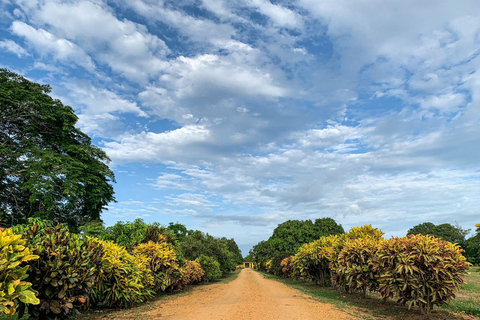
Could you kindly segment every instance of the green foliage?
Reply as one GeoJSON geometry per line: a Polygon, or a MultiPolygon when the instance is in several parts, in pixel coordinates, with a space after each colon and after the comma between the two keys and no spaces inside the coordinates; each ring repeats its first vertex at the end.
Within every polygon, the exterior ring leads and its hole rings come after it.
{"type": "Polygon", "coordinates": [[[333,254],[334,249],[333,245],[339,241],[339,237],[335,235],[332,236],[324,237],[308,244],[304,244],[298,251],[291,261],[293,272],[296,276],[309,280],[322,286],[327,286],[331,285],[330,258],[333,254]]]}
{"type": "Polygon", "coordinates": [[[85,307],[94,284],[102,262],[103,250],[99,243],[93,239],[87,239],[71,233],[63,226],[59,225],[55,227],[39,228],[36,224],[23,232],[35,254],[39,256],[38,260],[30,262],[31,271],[28,280],[32,282],[34,288],[39,292],[38,297],[40,301],[40,305],[28,305],[28,311],[31,319],[62,319],[71,315],[74,311],[85,307]]]}
{"type": "Polygon", "coordinates": [[[343,286],[347,292],[353,292],[358,291],[362,292],[363,297],[366,297],[367,290],[375,292],[378,288],[378,279],[377,268],[375,258],[379,245],[384,240],[367,237],[363,237],[345,241],[332,270],[332,273],[335,273],[334,281],[341,281],[341,283],[336,283],[337,286],[343,286]]]}
{"type": "MultiPolygon", "coordinates": [[[[275,259],[277,261],[280,257],[284,258],[295,254],[302,245],[316,240],[324,236],[337,235],[344,233],[343,227],[330,218],[316,219],[314,223],[310,220],[301,221],[299,220],[289,220],[279,225],[275,228],[271,237],[266,241],[262,241],[252,248],[250,253],[260,270],[264,270],[267,261],[275,259]]],[[[280,264],[272,266],[275,269],[281,270],[280,264]]]]}
{"type": "Polygon", "coordinates": [[[465,274],[469,265],[466,261],[459,246],[432,236],[419,234],[401,238],[393,238],[380,244],[376,259],[379,270],[379,275],[380,292],[384,299],[398,297],[398,302],[406,305],[410,308],[418,305],[423,313],[430,313],[434,305],[441,305],[447,303],[455,297],[455,293],[459,288],[459,284],[464,283],[460,275],[465,274]]]}
{"type": "Polygon", "coordinates": [[[140,244],[133,249],[133,255],[145,255],[148,259],[148,263],[154,279],[154,290],[158,292],[167,290],[167,289],[172,287],[182,280],[182,273],[178,263],[177,256],[173,247],[171,244],[165,241],[161,241],[161,235],[156,239],[160,242],[155,242],[149,241],[148,243],[140,244]]]}
{"type": "Polygon", "coordinates": [[[465,238],[470,230],[466,230],[457,225],[457,226],[447,223],[436,225],[430,222],[426,222],[415,226],[408,230],[407,235],[412,234],[416,234],[431,235],[438,238],[442,238],[443,240],[458,244],[464,248],[465,244],[465,238]]]}
{"type": "Polygon", "coordinates": [[[179,251],[183,253],[184,257],[189,260],[194,260],[203,255],[212,257],[219,263],[222,274],[226,274],[235,269],[235,266],[243,262],[241,252],[233,239],[217,238],[199,231],[194,231],[194,232],[184,237],[183,241],[179,242],[178,247],[179,251]]]}
{"type": "Polygon", "coordinates": [[[150,259],[141,254],[132,255],[128,253],[126,249],[111,241],[98,240],[104,250],[104,254],[100,271],[97,276],[97,280],[93,290],[92,296],[96,305],[104,307],[129,307],[136,303],[145,301],[153,297],[155,292],[152,287],[155,281],[152,272],[149,268],[150,259]]]}
{"type": "Polygon", "coordinates": [[[281,263],[283,277],[289,278],[293,276],[293,273],[292,256],[291,256],[284,258],[281,263]]]}
{"type": "Polygon", "coordinates": [[[183,276],[182,281],[183,285],[193,284],[197,284],[201,282],[205,275],[205,271],[203,270],[201,265],[200,262],[187,260],[184,265],[182,269],[183,269],[183,276]]]}
{"type": "Polygon", "coordinates": [[[12,230],[8,229],[4,231],[0,231],[0,313],[10,316],[16,313],[17,306],[21,303],[37,305],[41,302],[36,296],[39,293],[31,288],[32,284],[23,280],[27,279],[29,266],[25,264],[39,258],[38,256],[30,253],[30,249],[26,245],[26,240],[20,235],[15,234],[12,230]]]}
{"type": "Polygon", "coordinates": [[[0,220],[9,226],[27,222],[28,217],[37,217],[66,224],[75,231],[86,222],[100,218],[100,214],[109,202],[114,200],[112,183],[115,175],[107,166],[109,159],[104,151],[91,144],[91,139],[74,126],[78,119],[71,107],[65,106],[58,100],[54,100],[48,95],[51,90],[49,86],[37,84],[5,69],[0,69],[0,220]]]}
{"type": "Polygon", "coordinates": [[[137,245],[142,243],[146,243],[150,241],[155,242],[161,242],[166,241],[173,244],[175,240],[173,232],[162,226],[158,223],[148,224],[142,219],[136,219],[132,222],[128,222],[118,221],[115,225],[105,228],[96,222],[83,226],[82,229],[85,235],[97,237],[102,240],[108,241],[112,241],[119,245],[124,246],[130,251],[137,245]]]}
{"type": "Polygon", "coordinates": [[[214,281],[221,277],[222,273],[221,271],[219,262],[217,262],[215,258],[204,255],[200,255],[195,261],[199,262],[205,274],[204,273],[203,281],[208,282],[214,281]]]}
{"type": "MultiPolygon", "coordinates": [[[[355,226],[351,228],[348,232],[340,236],[338,241],[334,243],[333,248],[334,249],[330,259],[330,270],[336,270],[340,267],[339,262],[339,256],[345,244],[349,241],[360,239],[367,239],[378,240],[382,239],[384,233],[380,230],[369,225],[364,225],[359,227],[355,226]]],[[[345,273],[341,272],[332,272],[332,284],[336,287],[345,289],[348,293],[349,287],[345,273]]]]}

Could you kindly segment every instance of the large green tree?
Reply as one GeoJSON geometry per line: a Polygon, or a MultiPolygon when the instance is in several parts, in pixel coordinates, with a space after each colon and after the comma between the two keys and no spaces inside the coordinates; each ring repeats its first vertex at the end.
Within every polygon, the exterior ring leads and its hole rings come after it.
{"type": "Polygon", "coordinates": [[[460,246],[464,247],[465,243],[465,238],[470,230],[466,230],[457,225],[457,226],[447,223],[436,225],[430,222],[426,222],[415,226],[408,230],[407,234],[417,234],[432,235],[434,236],[450,242],[459,244],[460,246]]]}
{"type": "Polygon", "coordinates": [[[309,243],[318,239],[323,236],[339,234],[345,233],[343,227],[331,218],[321,218],[314,221],[308,220],[289,220],[278,225],[274,230],[272,235],[268,240],[259,242],[250,252],[251,255],[260,268],[264,267],[267,261],[272,260],[272,264],[274,273],[281,274],[280,262],[286,257],[290,256],[296,253],[299,247],[306,243],[309,243]]]}
{"type": "Polygon", "coordinates": [[[101,149],[91,144],[91,138],[74,126],[78,119],[72,108],[49,96],[51,89],[48,85],[41,85],[28,80],[21,76],[5,69],[0,69],[0,217],[2,224],[13,225],[26,222],[29,217],[37,217],[55,222],[65,223],[74,230],[89,221],[100,219],[101,212],[109,202],[114,201],[114,193],[113,189],[114,175],[107,165],[110,160],[101,149]]]}

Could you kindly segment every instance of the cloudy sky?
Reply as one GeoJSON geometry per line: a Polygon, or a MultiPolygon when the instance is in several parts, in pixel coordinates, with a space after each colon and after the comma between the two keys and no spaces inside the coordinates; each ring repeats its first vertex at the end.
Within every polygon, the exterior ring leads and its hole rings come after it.
{"type": "Polygon", "coordinates": [[[346,228],[371,222],[389,235],[404,235],[409,228],[421,222],[456,223],[467,229],[480,222],[480,8],[479,0],[320,0],[111,0],[0,0],[0,65],[38,82],[52,84],[54,96],[71,105],[79,116],[78,126],[109,154],[118,182],[115,186],[117,201],[102,216],[107,225],[137,218],[165,223],[173,221],[220,236],[234,237],[246,254],[251,245],[269,237],[275,225],[289,219],[334,218],[346,228]]]}

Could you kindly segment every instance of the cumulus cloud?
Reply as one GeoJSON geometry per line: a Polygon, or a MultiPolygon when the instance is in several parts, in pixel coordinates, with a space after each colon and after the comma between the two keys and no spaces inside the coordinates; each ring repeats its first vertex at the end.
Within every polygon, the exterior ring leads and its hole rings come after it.
{"type": "Polygon", "coordinates": [[[90,57],[86,54],[84,50],[68,40],[57,37],[51,33],[43,29],[37,29],[21,21],[14,21],[12,24],[11,29],[14,34],[18,36],[24,37],[26,42],[30,44],[36,50],[42,55],[52,55],[57,60],[64,63],[73,63],[83,67],[89,70],[94,70],[95,66],[90,57]]]}
{"type": "Polygon", "coordinates": [[[28,56],[29,54],[26,50],[15,42],[11,40],[3,40],[1,41],[0,42],[0,48],[1,48],[18,56],[19,57],[28,56]]]}

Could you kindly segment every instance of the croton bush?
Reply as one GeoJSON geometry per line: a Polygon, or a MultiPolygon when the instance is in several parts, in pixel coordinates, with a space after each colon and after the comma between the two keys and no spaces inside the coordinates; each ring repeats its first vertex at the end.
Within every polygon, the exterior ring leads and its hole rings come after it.
{"type": "Polygon", "coordinates": [[[10,316],[15,314],[19,304],[38,305],[41,301],[35,296],[39,293],[31,288],[32,284],[26,280],[28,276],[29,267],[27,263],[39,258],[37,255],[31,254],[30,250],[26,245],[26,240],[21,235],[15,234],[10,228],[0,232],[0,313],[10,316]]]}
{"type": "Polygon", "coordinates": [[[157,292],[162,292],[175,286],[182,278],[182,272],[180,266],[178,265],[178,261],[176,253],[172,245],[164,240],[163,236],[159,238],[162,242],[154,242],[150,241],[146,243],[140,244],[133,249],[133,255],[137,256],[140,255],[147,257],[148,261],[148,266],[152,273],[154,281],[154,290],[157,292]]]}
{"type": "Polygon", "coordinates": [[[196,284],[200,283],[205,275],[205,271],[203,270],[201,265],[199,261],[194,261],[186,260],[184,265],[182,269],[183,269],[183,277],[182,282],[183,280],[184,285],[192,284],[196,284]]]}
{"type": "Polygon", "coordinates": [[[461,276],[466,273],[470,265],[462,254],[463,250],[457,245],[432,236],[419,234],[401,238],[393,238],[380,244],[376,259],[379,275],[380,292],[384,299],[398,297],[398,302],[409,307],[418,306],[423,314],[429,314],[434,306],[444,304],[455,298],[455,292],[459,290],[459,285],[463,283],[461,276]]]}
{"type": "Polygon", "coordinates": [[[28,305],[28,311],[31,319],[64,319],[79,309],[85,309],[93,286],[102,263],[103,250],[99,243],[93,239],[85,239],[75,234],[71,233],[64,227],[60,225],[40,229],[37,225],[33,225],[29,229],[25,229],[24,234],[28,240],[32,250],[40,259],[30,261],[30,274],[28,279],[39,293],[40,305],[28,305]]]}
{"type": "Polygon", "coordinates": [[[294,257],[290,256],[285,258],[284,258],[281,263],[282,271],[283,276],[287,278],[292,277],[293,275],[292,258],[294,257]]]}
{"type": "Polygon", "coordinates": [[[155,281],[152,271],[149,267],[151,259],[141,253],[134,255],[130,254],[125,248],[110,241],[98,240],[104,252],[100,269],[97,274],[96,282],[93,288],[92,296],[94,301],[97,306],[106,307],[119,307],[117,308],[129,307],[136,303],[145,301],[151,298],[156,294],[153,288],[155,281]]]}
{"type": "Polygon", "coordinates": [[[333,254],[334,250],[334,246],[339,240],[338,236],[334,235],[333,236],[323,237],[316,241],[304,245],[300,247],[297,253],[292,259],[292,264],[293,272],[296,276],[313,282],[322,286],[327,286],[331,285],[330,258],[333,254]]]}
{"type": "Polygon", "coordinates": [[[383,239],[377,239],[373,237],[366,237],[345,241],[332,270],[336,277],[334,277],[335,281],[341,280],[343,283],[335,283],[338,285],[343,285],[345,290],[350,293],[360,291],[365,298],[367,291],[376,291],[378,288],[378,270],[375,259],[379,246],[383,239]]]}

